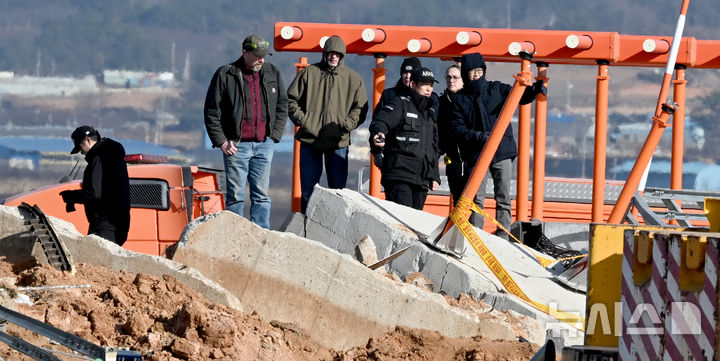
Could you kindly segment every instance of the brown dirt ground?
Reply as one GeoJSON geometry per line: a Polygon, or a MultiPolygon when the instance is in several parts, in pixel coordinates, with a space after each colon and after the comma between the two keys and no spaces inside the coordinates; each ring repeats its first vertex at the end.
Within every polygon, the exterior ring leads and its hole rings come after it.
{"type": "MultiPolygon", "coordinates": [[[[453,339],[425,330],[399,328],[381,337],[370,339],[365,346],[357,347],[344,352],[323,348],[302,330],[291,324],[263,320],[254,314],[248,314],[209,302],[200,294],[167,275],[160,278],[143,274],[134,274],[86,264],[77,264],[75,274],[57,271],[47,266],[36,266],[23,270],[13,269],[13,265],[0,260],[0,301],[7,305],[18,292],[29,295],[34,304],[13,304],[17,311],[77,335],[102,346],[126,347],[142,353],[144,360],[159,361],[190,360],[499,360],[513,361],[529,360],[539,347],[529,343],[487,340],[480,337],[453,339]],[[73,288],[37,291],[18,291],[17,287],[39,287],[56,285],[91,285],[86,288],[73,288]]],[[[65,348],[10,323],[6,331],[38,346],[69,352],[65,348]]],[[[447,297],[449,304],[481,313],[487,306],[467,296],[462,296],[457,299],[447,297]]],[[[0,358],[7,360],[32,360],[5,345],[0,342],[0,358]]],[[[56,355],[64,360],[77,360],[66,356],[56,355]]]]}

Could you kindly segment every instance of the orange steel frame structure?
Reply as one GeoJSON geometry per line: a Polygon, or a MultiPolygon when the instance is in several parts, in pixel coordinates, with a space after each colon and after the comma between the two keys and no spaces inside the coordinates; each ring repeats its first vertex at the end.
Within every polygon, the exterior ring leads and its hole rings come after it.
{"type": "MultiPolygon", "coordinates": [[[[671,36],[646,36],[624,35],[614,32],[601,32],[408,26],[399,26],[279,22],[274,26],[274,46],[276,51],[322,52],[322,45],[327,37],[338,34],[347,43],[347,53],[374,56],[373,104],[377,104],[385,85],[385,56],[412,56],[451,59],[468,53],[481,52],[488,62],[520,62],[520,75],[527,77],[531,62],[518,56],[521,52],[531,54],[538,70],[537,80],[543,80],[548,85],[548,72],[551,64],[586,65],[597,66],[596,114],[591,221],[621,223],[617,216],[608,218],[608,209],[604,202],[604,196],[607,128],[609,71],[610,66],[662,67],[667,64],[673,39],[671,36]]],[[[671,181],[671,189],[682,189],[682,170],[686,79],[685,68],[720,69],[720,41],[682,37],[679,43],[673,83],[675,112],[655,114],[653,128],[669,127],[668,118],[673,116],[673,135],[671,181]]],[[[545,137],[547,106],[547,97],[540,95],[536,100],[534,148],[532,208],[528,199],[529,177],[531,104],[520,106],[518,131],[517,194],[515,204],[516,220],[529,221],[528,209],[533,219],[543,220],[543,200],[545,137]]],[[[292,198],[292,211],[299,211],[299,159],[296,142],[292,198]]],[[[380,173],[376,166],[370,165],[370,195],[380,197],[380,173]]],[[[640,177],[631,174],[626,183],[636,188],[640,177]]],[[[304,56],[297,65],[298,71],[308,65],[304,56]]],[[[652,128],[648,138],[660,137],[652,128]]],[[[661,93],[657,104],[667,101],[661,93]]],[[[624,214],[624,210],[615,209],[613,214],[624,214]]],[[[429,197],[428,202],[437,204],[437,200],[429,197]]]]}

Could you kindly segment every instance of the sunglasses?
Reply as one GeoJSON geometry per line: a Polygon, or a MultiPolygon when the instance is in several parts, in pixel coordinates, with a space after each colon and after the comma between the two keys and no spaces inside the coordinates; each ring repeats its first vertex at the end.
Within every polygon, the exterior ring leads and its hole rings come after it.
{"type": "Polygon", "coordinates": [[[261,41],[256,44],[254,43],[246,43],[244,47],[254,49],[259,48],[266,48],[269,46],[269,42],[265,41],[261,41]]]}

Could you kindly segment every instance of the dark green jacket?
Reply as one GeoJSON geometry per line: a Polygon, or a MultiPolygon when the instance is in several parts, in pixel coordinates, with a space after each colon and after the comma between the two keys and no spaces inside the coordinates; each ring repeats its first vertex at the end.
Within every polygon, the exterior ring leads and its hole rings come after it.
{"type": "MultiPolygon", "coordinates": [[[[215,72],[208,89],[205,101],[204,112],[204,119],[207,131],[214,147],[218,147],[228,140],[236,141],[240,139],[245,100],[245,91],[247,87],[244,81],[241,69],[244,61],[242,57],[233,63],[222,66],[215,72]]],[[[281,140],[287,120],[287,96],[284,83],[280,73],[274,65],[266,62],[259,71],[262,84],[262,94],[267,114],[267,135],[276,143],[281,140]]]]}
{"type": "Polygon", "coordinates": [[[288,105],[290,118],[293,123],[300,127],[295,137],[300,141],[311,145],[320,150],[329,150],[350,146],[350,132],[363,123],[368,111],[368,101],[366,89],[362,78],[354,71],[344,65],[344,56],[340,60],[338,66],[331,70],[325,61],[327,52],[336,51],[345,55],[345,45],[339,37],[333,36],[327,40],[324,49],[322,61],[311,65],[302,70],[294,79],[287,92],[289,101],[288,105]]]}

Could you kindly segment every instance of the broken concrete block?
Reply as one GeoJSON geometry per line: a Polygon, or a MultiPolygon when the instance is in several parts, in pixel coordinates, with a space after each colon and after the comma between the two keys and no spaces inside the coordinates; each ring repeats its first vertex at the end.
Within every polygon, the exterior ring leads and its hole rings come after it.
{"type": "Polygon", "coordinates": [[[383,275],[376,274],[349,255],[343,255],[317,242],[286,233],[265,230],[231,212],[222,212],[193,221],[172,254],[173,260],[198,268],[203,274],[215,280],[240,298],[247,312],[256,312],[260,317],[295,324],[311,333],[311,337],[334,349],[346,349],[366,343],[369,337],[377,337],[400,326],[435,330],[448,337],[466,337],[479,336],[514,340],[516,336],[508,323],[489,321],[448,305],[442,295],[425,292],[412,285],[394,282],[383,275]]]}
{"type": "MultiPolygon", "coordinates": [[[[134,273],[141,273],[161,277],[166,274],[175,278],[189,287],[202,294],[210,301],[240,310],[244,309],[238,299],[214,281],[203,276],[197,270],[161,257],[133,252],[122,248],[113,243],[94,235],[84,236],[76,230],[73,224],[54,217],[48,216],[53,228],[58,236],[63,240],[68,252],[72,257],[73,262],[85,263],[102,266],[114,270],[124,270],[134,273]]],[[[0,254],[21,251],[25,252],[14,257],[33,258],[31,248],[17,231],[23,233],[25,218],[19,211],[17,207],[9,207],[0,205],[0,219],[4,226],[0,228],[0,254]],[[5,247],[10,244],[11,250],[5,247]],[[15,248],[11,245],[22,245],[15,248]]]]}
{"type": "Polygon", "coordinates": [[[374,242],[370,236],[365,236],[360,242],[356,248],[357,252],[358,258],[361,262],[367,266],[369,266],[378,262],[377,251],[374,242]]]}
{"type": "Polygon", "coordinates": [[[284,232],[290,232],[304,237],[305,231],[305,217],[302,213],[294,212],[290,212],[280,227],[279,226],[279,231],[284,232]]]}
{"type": "MultiPolygon", "coordinates": [[[[346,189],[325,189],[317,185],[308,207],[307,224],[314,222],[317,226],[314,232],[307,232],[306,236],[342,253],[353,256],[358,242],[367,234],[374,240],[379,258],[387,257],[390,253],[409,245],[413,246],[403,256],[388,264],[388,272],[402,275],[416,271],[422,273],[433,282],[435,291],[455,297],[461,294],[467,294],[480,299],[484,297],[493,298],[497,295],[502,295],[499,310],[513,310],[542,322],[548,327],[555,327],[558,321],[514,295],[502,294],[505,288],[498,278],[473,248],[465,241],[467,252],[461,260],[439,252],[421,241],[445,220],[440,217],[346,189]],[[349,221],[334,220],[335,224],[343,224],[346,228],[324,228],[329,218],[347,216],[349,221]],[[332,232],[332,238],[323,237],[322,232],[332,232]],[[318,197],[318,203],[313,203],[313,197],[318,197]]],[[[574,313],[580,316],[584,314],[585,296],[564,288],[552,281],[552,277],[527,250],[476,228],[476,232],[486,246],[530,299],[544,305],[552,305],[561,311],[574,313]]],[[[576,329],[562,322],[560,328],[576,329]]],[[[578,343],[582,344],[582,337],[577,337],[578,343]]]]}

